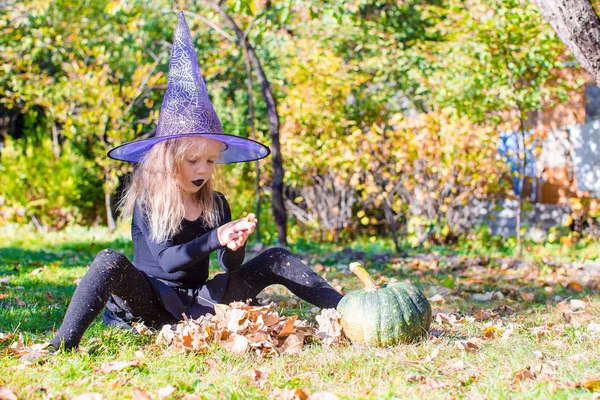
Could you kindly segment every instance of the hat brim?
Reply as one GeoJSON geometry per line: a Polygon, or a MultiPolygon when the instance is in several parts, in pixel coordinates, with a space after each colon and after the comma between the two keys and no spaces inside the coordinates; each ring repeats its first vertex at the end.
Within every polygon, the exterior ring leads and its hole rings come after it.
{"type": "Polygon", "coordinates": [[[217,133],[213,134],[209,133],[194,133],[192,134],[185,134],[153,137],[149,138],[125,143],[110,150],[107,155],[112,159],[129,162],[140,162],[148,151],[157,143],[171,139],[189,137],[200,137],[212,139],[225,143],[225,147],[216,163],[223,164],[253,161],[267,157],[270,153],[270,149],[262,144],[253,140],[232,135],[217,133]]]}

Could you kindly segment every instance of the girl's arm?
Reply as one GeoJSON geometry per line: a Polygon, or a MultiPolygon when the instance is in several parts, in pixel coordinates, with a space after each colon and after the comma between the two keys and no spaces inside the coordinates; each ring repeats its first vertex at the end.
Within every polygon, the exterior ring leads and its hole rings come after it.
{"type": "MultiPolygon", "coordinates": [[[[226,247],[219,247],[217,252],[217,256],[219,264],[223,270],[228,271],[233,271],[240,267],[244,260],[245,256],[245,245],[235,251],[230,250],[226,247]]],[[[223,217],[222,224],[226,223],[231,221],[231,211],[228,202],[222,194],[217,192],[221,200],[223,207],[223,217]]]]}
{"type": "Polygon", "coordinates": [[[209,256],[211,252],[221,248],[217,235],[216,228],[211,230],[195,239],[180,245],[174,245],[169,242],[161,243],[157,243],[151,240],[147,222],[141,210],[137,206],[134,211],[132,225],[132,236],[142,235],[146,242],[148,248],[162,269],[168,273],[172,273],[184,270],[193,265],[198,261],[209,256]]]}

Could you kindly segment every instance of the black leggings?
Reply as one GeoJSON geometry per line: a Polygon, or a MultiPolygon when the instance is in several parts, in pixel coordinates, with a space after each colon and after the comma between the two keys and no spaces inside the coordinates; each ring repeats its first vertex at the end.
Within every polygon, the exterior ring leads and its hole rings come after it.
{"type": "MultiPolygon", "coordinates": [[[[150,326],[159,326],[166,323],[172,323],[176,320],[163,306],[142,272],[135,268],[125,256],[116,251],[108,249],[99,253],[76,289],[60,329],[50,343],[56,350],[62,346],[66,349],[77,347],[85,331],[107,303],[109,296],[113,294],[121,298],[131,313],[150,326]]],[[[229,281],[221,302],[225,304],[235,301],[245,301],[253,298],[270,284],[282,284],[301,299],[322,308],[335,308],[343,296],[337,292],[323,279],[288,251],[281,248],[271,248],[229,273],[229,281]]]]}

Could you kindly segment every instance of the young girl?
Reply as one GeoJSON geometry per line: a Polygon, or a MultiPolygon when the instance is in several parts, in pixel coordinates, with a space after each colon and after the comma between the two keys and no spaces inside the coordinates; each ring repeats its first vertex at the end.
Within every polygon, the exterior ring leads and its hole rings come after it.
{"type": "Polygon", "coordinates": [[[248,161],[265,157],[270,153],[263,145],[247,139],[225,134],[208,98],[205,86],[199,71],[188,27],[181,12],[172,51],[169,73],[169,81],[155,137],[127,143],[108,152],[110,157],[136,163],[122,203],[124,216],[132,216],[133,264],[121,253],[108,249],[99,253],[78,285],[61,326],[49,344],[56,349],[77,347],[85,331],[106,304],[104,319],[105,324],[127,327],[134,321],[142,321],[148,326],[158,328],[167,323],[174,323],[186,316],[194,318],[214,311],[214,304],[252,299],[270,284],[282,284],[299,297],[319,307],[326,308],[336,307],[342,296],[323,279],[289,252],[281,248],[272,248],[244,264],[245,242],[256,227],[257,220],[253,213],[232,222],[229,204],[222,194],[213,190],[213,173],[217,163],[248,161]],[[210,254],[215,251],[221,268],[226,272],[208,280],[210,254]]]}

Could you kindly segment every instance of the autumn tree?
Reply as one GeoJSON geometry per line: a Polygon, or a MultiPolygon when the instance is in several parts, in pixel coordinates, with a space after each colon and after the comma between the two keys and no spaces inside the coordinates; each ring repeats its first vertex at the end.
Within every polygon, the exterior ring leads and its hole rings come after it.
{"type": "MultiPolygon", "coordinates": [[[[423,47],[433,67],[433,71],[422,76],[432,90],[431,105],[437,107],[451,107],[460,115],[466,115],[472,120],[484,125],[493,125],[499,130],[510,130],[520,132],[522,139],[518,141],[518,177],[522,188],[525,166],[525,124],[529,113],[561,101],[566,96],[567,84],[559,79],[556,72],[565,67],[561,57],[563,47],[554,34],[545,24],[535,5],[526,0],[471,0],[467,1],[452,1],[441,7],[432,7],[431,11],[443,17],[435,27],[447,39],[423,47]]],[[[521,218],[523,203],[523,189],[517,197],[518,207],[516,218],[517,254],[521,255],[521,218]]]]}

